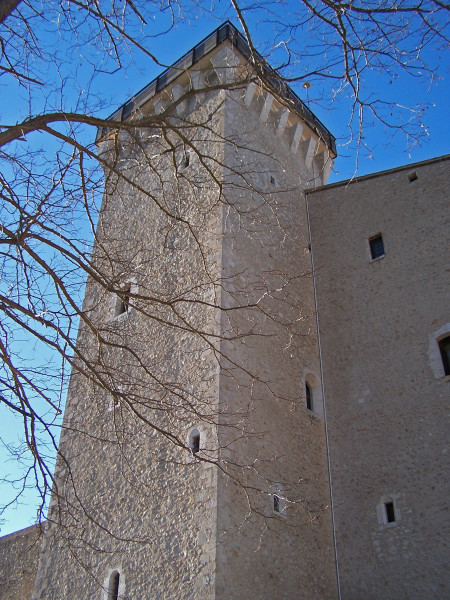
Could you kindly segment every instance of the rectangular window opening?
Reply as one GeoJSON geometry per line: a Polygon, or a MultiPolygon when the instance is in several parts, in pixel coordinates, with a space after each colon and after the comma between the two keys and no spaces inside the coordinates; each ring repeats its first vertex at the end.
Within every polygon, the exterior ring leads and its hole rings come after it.
{"type": "Polygon", "coordinates": [[[387,523],[391,523],[396,521],[395,514],[394,505],[392,501],[388,502],[386,502],[385,505],[387,523]]]}
{"type": "Polygon", "coordinates": [[[408,179],[410,183],[418,179],[418,176],[416,172],[413,172],[408,174],[408,179]]]}
{"type": "Polygon", "coordinates": [[[184,156],[184,158],[181,165],[181,169],[183,170],[188,168],[190,163],[190,154],[188,153],[187,152],[184,156]]]}
{"type": "Polygon", "coordinates": [[[114,571],[110,576],[108,594],[108,600],[118,600],[119,596],[120,574],[118,571],[114,571]]]}
{"type": "Polygon", "coordinates": [[[280,513],[280,498],[279,496],[275,494],[273,497],[273,509],[275,513],[280,513]]]}
{"type": "Polygon", "coordinates": [[[384,244],[383,239],[381,233],[369,238],[369,243],[371,258],[373,260],[383,257],[385,253],[384,248],[384,244]]]}
{"type": "Polygon", "coordinates": [[[128,313],[130,309],[130,298],[131,286],[127,286],[122,292],[122,294],[119,298],[119,300],[117,308],[117,316],[128,313]]]}
{"type": "Polygon", "coordinates": [[[450,375],[450,336],[447,336],[438,342],[442,360],[444,371],[444,375],[446,376],[450,375]]]}
{"type": "Polygon", "coordinates": [[[196,434],[198,435],[194,435],[192,439],[192,452],[193,454],[197,454],[199,452],[200,448],[200,435],[196,434]]]}
{"type": "Polygon", "coordinates": [[[308,383],[305,383],[306,404],[308,410],[313,410],[313,397],[311,388],[308,383]]]}

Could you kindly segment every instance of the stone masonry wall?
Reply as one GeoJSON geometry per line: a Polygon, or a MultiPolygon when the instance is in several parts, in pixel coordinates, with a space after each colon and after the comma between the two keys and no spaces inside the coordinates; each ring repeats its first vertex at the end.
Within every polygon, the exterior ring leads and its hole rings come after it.
{"type": "MultiPolygon", "coordinates": [[[[319,369],[303,187],[324,179],[324,145],[314,132],[262,90],[244,84],[235,90],[207,91],[178,105],[170,118],[151,127],[112,134],[99,150],[107,162],[106,189],[98,227],[77,347],[78,366],[71,379],[56,475],[58,484],[53,497],[33,600],[106,600],[109,576],[120,571],[120,599],[249,600],[283,594],[283,598],[335,598],[335,585],[324,430],[318,387],[319,369]],[[315,389],[317,415],[305,407],[305,378],[315,389]],[[200,451],[194,457],[187,447],[193,429],[200,433],[200,451]],[[102,383],[99,387],[89,370],[93,363],[102,383]],[[273,512],[275,491],[281,504],[280,515],[273,512]]],[[[203,79],[206,85],[232,84],[235,73],[245,78],[249,68],[227,43],[202,61],[196,74],[184,75],[149,104],[148,113],[158,116],[193,81],[203,79]]]]}
{"type": "Polygon", "coordinates": [[[30,600],[33,590],[36,575],[39,556],[41,537],[41,525],[35,525],[6,536],[0,538],[0,600],[30,600]]]}
{"type": "MultiPolygon", "coordinates": [[[[97,231],[97,242],[93,256],[93,267],[97,273],[108,273],[118,286],[130,284],[134,296],[126,313],[117,315],[118,295],[104,291],[94,276],[87,281],[85,308],[103,338],[102,344],[85,323],[80,328],[77,349],[97,364],[109,390],[101,390],[83,375],[83,364],[72,375],[60,447],[63,458],[58,464],[59,496],[54,495],[34,599],[104,599],[110,573],[120,571],[120,597],[129,600],[146,597],[180,599],[213,597],[215,566],[216,504],[216,474],[212,463],[196,461],[186,449],[189,431],[196,426],[202,433],[201,456],[210,461],[218,451],[213,416],[217,414],[217,362],[205,337],[195,331],[215,334],[214,282],[218,259],[216,228],[221,228],[212,191],[201,183],[204,173],[199,160],[193,155],[185,178],[176,178],[177,161],[183,158],[182,146],[170,153],[168,141],[152,130],[139,145],[123,139],[118,158],[111,154],[111,165],[137,184],[141,192],[111,171],[108,175],[107,190],[97,231]]],[[[223,148],[213,139],[221,127],[222,115],[216,111],[222,99],[216,94],[204,102],[197,115],[208,119],[212,132],[197,133],[197,147],[221,164],[223,148]]]]}
{"type": "Polygon", "coordinates": [[[307,165],[306,140],[302,139],[298,148],[291,146],[299,119],[291,114],[284,131],[277,130],[284,107],[273,102],[268,118],[263,120],[268,95],[258,93],[247,107],[244,94],[236,92],[228,95],[225,116],[226,139],[239,141],[238,145],[228,142],[226,146],[226,164],[235,167],[224,179],[237,185],[241,173],[245,173],[245,186],[230,185],[230,207],[224,206],[223,274],[225,282],[223,296],[224,306],[249,305],[251,309],[223,314],[223,331],[249,334],[241,340],[223,341],[220,389],[220,406],[223,411],[219,439],[223,460],[239,484],[223,475],[219,477],[218,502],[217,599],[254,600],[275,597],[293,600],[299,597],[311,599],[336,598],[336,589],[324,427],[320,413],[318,385],[320,379],[304,188],[314,180],[312,164],[307,165]],[[305,378],[314,383],[317,414],[305,408],[305,378]],[[274,493],[280,496],[281,514],[274,513],[274,493]]]}
{"type": "Polygon", "coordinates": [[[448,248],[449,231],[448,156],[317,190],[309,195],[313,252],[319,308],[319,317],[336,528],[336,537],[342,599],[432,600],[447,597],[450,591],[448,564],[448,423],[449,377],[444,377],[436,339],[440,332],[450,331],[448,248]],[[382,233],[385,256],[371,261],[368,238],[382,233]],[[387,523],[385,502],[393,502],[396,521],[387,523]]]}

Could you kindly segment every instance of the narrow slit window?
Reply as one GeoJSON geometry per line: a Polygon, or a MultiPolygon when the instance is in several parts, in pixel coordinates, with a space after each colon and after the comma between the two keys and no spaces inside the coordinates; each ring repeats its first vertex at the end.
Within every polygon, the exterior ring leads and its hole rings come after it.
{"type": "Polygon", "coordinates": [[[118,306],[117,311],[117,315],[128,313],[130,308],[130,298],[131,286],[127,286],[122,292],[122,294],[119,298],[118,306]]]}
{"type": "Polygon", "coordinates": [[[108,593],[108,600],[118,600],[119,596],[119,592],[120,574],[118,571],[114,571],[111,575],[109,580],[108,593]]]}
{"type": "Polygon", "coordinates": [[[273,497],[273,509],[275,513],[279,514],[280,512],[280,497],[276,494],[274,494],[273,497]]]}
{"type": "Polygon", "coordinates": [[[386,519],[387,523],[392,523],[396,521],[395,515],[394,502],[390,501],[385,502],[386,519]]]}
{"type": "Polygon", "coordinates": [[[312,390],[309,384],[306,381],[305,386],[306,406],[308,410],[313,410],[313,397],[312,390]]]}
{"type": "Polygon", "coordinates": [[[282,485],[277,483],[273,487],[271,491],[271,495],[272,509],[273,514],[281,517],[285,515],[285,506],[286,504],[284,496],[283,487],[282,485]]]}
{"type": "Polygon", "coordinates": [[[369,243],[371,258],[373,260],[383,257],[385,253],[384,248],[384,244],[383,239],[381,233],[369,238],[369,243]]]}
{"type": "Polygon", "coordinates": [[[189,167],[190,161],[190,157],[189,153],[186,153],[182,162],[182,166],[181,164],[182,169],[186,169],[189,167]]]}
{"type": "Polygon", "coordinates": [[[195,454],[199,452],[200,448],[200,436],[201,435],[197,434],[193,436],[192,441],[192,450],[193,454],[195,454]]]}
{"type": "Polygon", "coordinates": [[[199,453],[200,449],[200,445],[201,437],[199,429],[195,429],[190,432],[188,440],[188,445],[193,455],[199,453]]]}
{"type": "Polygon", "coordinates": [[[442,360],[444,371],[445,376],[450,375],[450,336],[447,336],[438,342],[442,360]]]}

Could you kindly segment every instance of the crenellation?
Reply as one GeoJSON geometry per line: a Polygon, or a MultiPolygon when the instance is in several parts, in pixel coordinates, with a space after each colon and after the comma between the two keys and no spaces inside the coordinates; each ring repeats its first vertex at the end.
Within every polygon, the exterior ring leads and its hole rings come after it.
{"type": "Polygon", "coordinates": [[[278,137],[283,135],[289,119],[290,112],[288,109],[284,109],[281,113],[277,126],[277,133],[278,137]]]}
{"type": "Polygon", "coordinates": [[[314,134],[312,134],[308,137],[305,137],[304,141],[302,141],[302,153],[304,158],[305,164],[308,168],[311,168],[318,143],[318,141],[314,134]]]}
{"type": "Polygon", "coordinates": [[[272,109],[273,101],[274,103],[274,98],[272,94],[268,93],[267,92],[262,110],[259,119],[263,122],[267,121],[269,114],[272,109]]]}
{"type": "MultiPolygon", "coordinates": [[[[175,84],[172,88],[172,97],[174,102],[176,102],[185,94],[189,91],[189,87],[186,85],[175,84]]],[[[187,106],[187,101],[185,100],[177,104],[175,110],[180,117],[185,111],[187,106]]]]}
{"type": "Polygon", "coordinates": [[[302,123],[297,123],[294,127],[294,133],[292,138],[291,147],[291,152],[295,154],[298,150],[303,131],[304,128],[302,123]]]}
{"type": "Polygon", "coordinates": [[[316,185],[325,185],[328,181],[330,175],[333,169],[333,164],[334,164],[329,151],[326,148],[319,153],[315,156],[317,172],[318,172],[317,181],[316,185]]]}
{"type": "Polygon", "coordinates": [[[251,81],[252,82],[249,82],[246,89],[244,99],[244,103],[248,108],[251,104],[256,91],[257,87],[255,82],[251,81]]]}
{"type": "Polygon", "coordinates": [[[241,62],[239,55],[233,51],[231,47],[225,44],[221,49],[211,55],[209,59],[218,78],[218,81],[223,84],[228,84],[233,83],[236,79],[236,68],[241,62]]]}

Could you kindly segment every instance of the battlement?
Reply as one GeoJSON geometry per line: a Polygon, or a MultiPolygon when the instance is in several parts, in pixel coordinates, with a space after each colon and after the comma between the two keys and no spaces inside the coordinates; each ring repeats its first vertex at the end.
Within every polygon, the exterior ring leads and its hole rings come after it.
{"type": "MultiPolygon", "coordinates": [[[[110,116],[109,121],[122,122],[142,111],[143,106],[158,95],[177,79],[187,73],[197,64],[201,71],[206,69],[205,62],[199,64],[205,57],[210,55],[222,45],[227,44],[232,48],[234,53],[241,56],[246,65],[252,65],[251,70],[252,76],[247,72],[239,83],[248,83],[254,89],[258,83],[279,100],[285,108],[299,116],[327,147],[332,158],[337,156],[335,138],[326,127],[260,54],[252,51],[244,37],[231,22],[227,21],[215,30],[139,91],[110,116]]],[[[207,79],[198,77],[199,70],[196,77],[189,76],[190,86],[195,89],[207,84],[207,79]]],[[[108,127],[98,128],[96,140],[98,142],[108,134],[108,127]]],[[[172,90],[174,102],[180,97],[180,90],[174,85],[172,90]]],[[[211,61],[213,69],[228,68],[233,65],[218,65],[211,61]]]]}

